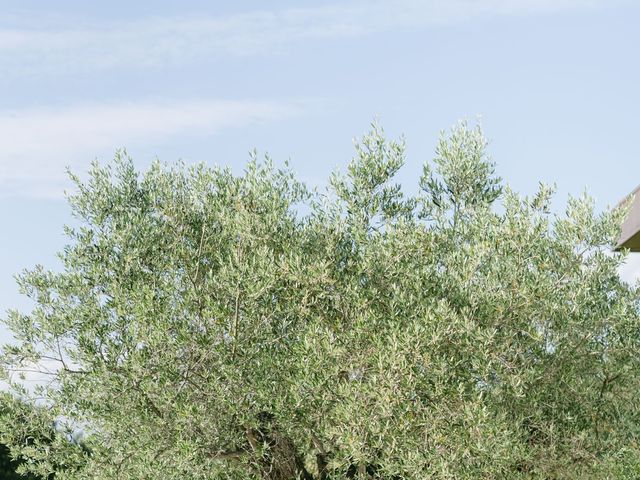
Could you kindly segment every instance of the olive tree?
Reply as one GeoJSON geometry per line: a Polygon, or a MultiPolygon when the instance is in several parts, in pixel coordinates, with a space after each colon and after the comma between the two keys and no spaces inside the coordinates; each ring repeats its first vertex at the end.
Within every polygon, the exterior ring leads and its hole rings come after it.
{"type": "Polygon", "coordinates": [[[83,449],[79,441],[72,444],[71,440],[81,440],[78,436],[69,436],[62,425],[58,425],[50,416],[48,411],[13,396],[8,392],[1,392],[0,397],[0,480],[52,480],[56,478],[55,473],[68,468],[77,468],[84,464],[83,449]],[[47,452],[50,448],[54,448],[58,451],[57,461],[47,457],[47,452]],[[68,454],[63,457],[60,453],[66,447],[68,454]],[[46,461],[42,462],[44,454],[46,461]]]}
{"type": "MultiPolygon", "coordinates": [[[[35,392],[51,419],[62,419],[86,434],[86,450],[50,445],[24,452],[41,473],[63,461],[76,465],[57,474],[56,479],[265,479],[269,480],[320,479],[636,478],[640,471],[638,289],[621,281],[616,271],[626,256],[613,250],[624,211],[596,212],[589,197],[570,199],[564,215],[551,214],[552,188],[542,185],[532,197],[519,196],[497,179],[481,129],[461,123],[440,138],[433,161],[425,163],[417,194],[408,196],[394,178],[404,162],[404,141],[388,141],[377,125],[356,144],[356,153],[345,173],[332,175],[326,190],[307,189],[288,169],[252,159],[241,176],[227,169],[155,163],[141,174],[123,152],[109,166],[94,165],[86,182],[74,177],[77,186],[69,201],[77,226],[65,228],[70,242],[59,255],[65,268],[56,273],[39,266],[18,276],[22,291],[36,303],[30,314],[11,311],[5,321],[17,342],[4,348],[2,360],[7,378],[23,367],[59,363],[50,381],[35,392]]],[[[12,381],[22,401],[28,402],[31,394],[12,381]]]]}

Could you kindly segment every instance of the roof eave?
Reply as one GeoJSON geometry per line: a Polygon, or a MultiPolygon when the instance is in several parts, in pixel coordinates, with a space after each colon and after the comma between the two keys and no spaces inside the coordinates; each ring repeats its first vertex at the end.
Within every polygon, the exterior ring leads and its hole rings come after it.
{"type": "Polygon", "coordinates": [[[638,187],[621,202],[618,206],[628,208],[628,213],[626,218],[623,223],[621,234],[616,250],[624,249],[628,249],[633,252],[640,252],[640,187],[638,187]]]}

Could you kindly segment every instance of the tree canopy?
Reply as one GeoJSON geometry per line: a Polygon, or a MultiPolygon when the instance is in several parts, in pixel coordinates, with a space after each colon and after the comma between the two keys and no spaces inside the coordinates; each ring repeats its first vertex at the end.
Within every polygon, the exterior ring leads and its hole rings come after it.
{"type": "MultiPolygon", "coordinates": [[[[14,398],[9,392],[1,392],[0,397],[0,480],[54,480],[55,476],[53,472],[49,461],[41,462],[38,458],[37,452],[44,452],[53,444],[56,434],[53,423],[48,423],[48,412],[37,408],[19,399],[14,398]]],[[[55,464],[55,470],[60,470],[61,464],[55,464]]]]}
{"type": "Polygon", "coordinates": [[[26,477],[20,475],[17,471],[21,464],[20,460],[11,458],[10,450],[5,444],[0,444],[0,477],[4,480],[36,480],[36,478],[30,475],[26,477]]]}
{"type": "Polygon", "coordinates": [[[240,176],[228,169],[155,163],[142,174],[123,152],[106,166],[94,165],[86,182],[74,176],[77,188],[68,198],[77,225],[65,228],[70,242],[60,254],[64,269],[56,273],[40,266],[19,275],[20,289],[36,303],[31,313],[10,312],[5,320],[17,342],[4,348],[2,360],[7,377],[25,367],[59,363],[51,382],[30,393],[12,381],[22,403],[38,395],[49,419],[59,419],[85,432],[87,449],[62,441],[23,449],[35,472],[68,465],[56,479],[207,479],[326,480],[353,479],[637,478],[640,472],[639,434],[639,299],[637,287],[621,282],[617,270],[626,254],[613,251],[624,211],[596,212],[589,197],[570,198],[565,215],[551,213],[552,188],[542,185],[532,197],[520,197],[496,177],[481,130],[462,123],[440,138],[433,161],[425,163],[417,195],[407,195],[394,178],[405,161],[404,141],[389,141],[377,125],[356,144],[356,153],[345,173],[332,175],[326,190],[308,189],[290,170],[253,158],[240,176]]]}

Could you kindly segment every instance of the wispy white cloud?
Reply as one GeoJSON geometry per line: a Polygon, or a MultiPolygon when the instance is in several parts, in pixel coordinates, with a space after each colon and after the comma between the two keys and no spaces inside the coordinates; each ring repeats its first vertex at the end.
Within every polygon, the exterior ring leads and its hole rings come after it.
{"type": "Polygon", "coordinates": [[[216,16],[150,18],[118,24],[74,18],[64,22],[58,19],[52,24],[31,19],[27,26],[15,17],[0,19],[0,50],[0,57],[5,75],[29,71],[68,72],[133,66],[143,68],[183,63],[213,56],[240,56],[278,52],[302,41],[349,37],[402,28],[410,28],[441,24],[453,24],[483,17],[541,14],[608,6],[625,0],[401,0],[392,1],[369,0],[318,6],[256,11],[224,16],[216,16]]]}
{"type": "MultiPolygon", "coordinates": [[[[514,15],[547,14],[578,9],[597,8],[626,0],[425,0],[355,1],[315,6],[256,11],[224,16],[174,17],[156,17],[116,23],[88,19],[57,17],[0,16],[0,75],[22,78],[27,74],[65,74],[83,71],[161,67],[182,64],[218,56],[240,56],[270,54],[312,40],[338,39],[400,29],[461,23],[482,17],[514,15]]],[[[298,115],[302,106],[286,102],[250,101],[207,101],[156,103],[85,104],[67,107],[0,110],[0,194],[59,195],[64,179],[63,166],[80,167],[100,153],[121,146],[147,145],[157,139],[187,133],[212,134],[225,127],[233,127],[298,115]]]]}
{"type": "Polygon", "coordinates": [[[112,152],[117,146],[134,146],[171,138],[180,135],[208,135],[217,133],[224,128],[241,127],[265,121],[273,121],[299,115],[305,109],[301,103],[246,100],[242,101],[223,101],[204,100],[187,102],[155,103],[91,104],[56,109],[46,108],[0,111],[0,194],[30,196],[61,196],[65,179],[65,165],[82,170],[100,152],[112,152]]]}

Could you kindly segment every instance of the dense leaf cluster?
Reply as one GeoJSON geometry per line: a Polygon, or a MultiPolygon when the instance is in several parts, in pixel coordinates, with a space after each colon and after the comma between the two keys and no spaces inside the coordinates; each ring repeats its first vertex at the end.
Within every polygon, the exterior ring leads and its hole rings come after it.
{"type": "Polygon", "coordinates": [[[20,461],[12,459],[10,453],[10,449],[4,445],[0,445],[0,477],[4,480],[32,480],[36,477],[24,477],[20,475],[17,471],[20,465],[20,461]]]}
{"type": "MultiPolygon", "coordinates": [[[[518,196],[497,179],[480,130],[461,124],[439,142],[434,161],[425,165],[418,195],[407,197],[393,178],[404,162],[404,143],[386,140],[377,125],[361,141],[345,175],[334,174],[326,192],[310,191],[289,172],[253,160],[240,177],[228,170],[155,164],[141,176],[124,154],[111,165],[94,167],[87,182],[79,181],[70,202],[79,226],[67,229],[69,244],[61,254],[65,269],[57,274],[39,267],[20,275],[21,288],[37,303],[31,314],[12,312],[6,320],[19,344],[5,349],[3,359],[7,374],[29,366],[59,363],[52,382],[38,389],[51,416],[85,432],[87,449],[60,442],[25,452],[40,472],[66,462],[59,479],[318,479],[638,478],[640,465],[638,290],[620,281],[617,270],[625,255],[611,250],[619,231],[622,212],[595,214],[589,198],[571,199],[563,217],[550,214],[551,189],[543,185],[531,199],[518,196]]],[[[31,394],[15,385],[23,399],[31,394]]]]}
{"type": "Polygon", "coordinates": [[[26,403],[13,397],[8,392],[3,392],[0,396],[0,480],[54,480],[55,476],[51,468],[53,465],[55,470],[60,470],[61,464],[52,465],[47,457],[46,462],[41,462],[36,452],[46,450],[54,441],[56,434],[53,424],[46,425],[41,422],[47,418],[46,412],[43,416],[36,407],[34,408],[26,403]]]}

